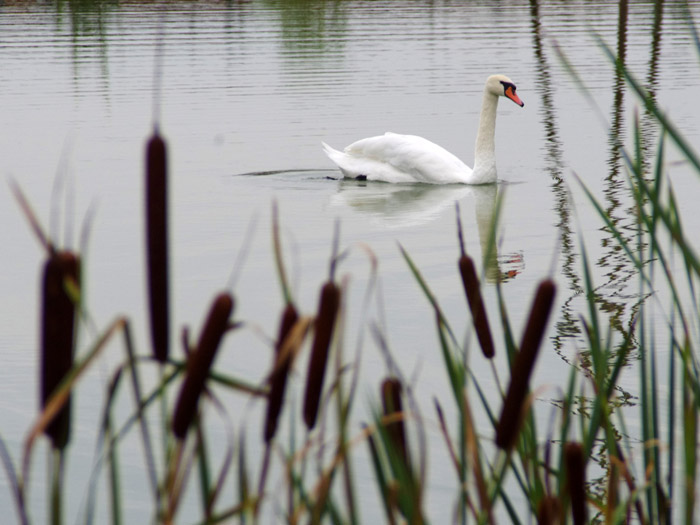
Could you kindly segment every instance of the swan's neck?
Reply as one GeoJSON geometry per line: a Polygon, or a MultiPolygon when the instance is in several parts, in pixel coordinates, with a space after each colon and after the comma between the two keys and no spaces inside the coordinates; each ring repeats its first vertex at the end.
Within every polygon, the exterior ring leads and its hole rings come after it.
{"type": "Polygon", "coordinates": [[[480,179],[479,182],[494,182],[496,178],[495,143],[495,125],[498,101],[498,97],[485,90],[483,97],[475,148],[474,176],[480,179]]]}

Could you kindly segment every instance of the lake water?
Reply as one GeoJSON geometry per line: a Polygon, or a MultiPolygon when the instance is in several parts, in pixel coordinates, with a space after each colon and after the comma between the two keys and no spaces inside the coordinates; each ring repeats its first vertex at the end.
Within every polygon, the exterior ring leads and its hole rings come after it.
{"type": "MultiPolygon", "coordinates": [[[[336,220],[340,225],[340,243],[351,252],[338,269],[349,280],[347,356],[354,353],[362,315],[384,328],[392,354],[413,383],[429,428],[429,513],[436,524],[451,520],[456,483],[435,422],[432,398],[452,406],[430,308],[397,248],[400,243],[414,259],[458,334],[466,332],[468,316],[456,266],[458,251],[454,202],[459,202],[468,250],[480,261],[498,194],[503,196],[497,257],[486,268],[485,300],[495,322],[497,311],[495,274],[507,275],[503,289],[513,327],[519,335],[537,282],[549,274],[558,282],[558,296],[547,345],[541,353],[534,384],[542,387],[543,421],[548,421],[547,401],[558,396],[583,345],[577,314],[582,310],[581,243],[583,237],[610,324],[627,326],[637,289],[632,270],[581,192],[577,175],[604,204],[621,227],[634,224],[623,164],[612,148],[608,130],[611,123],[626,137],[640,104],[618,80],[595,35],[616,50],[694,145],[700,144],[700,106],[697,102],[698,57],[687,28],[685,2],[498,2],[272,1],[241,2],[5,3],[0,5],[0,171],[18,181],[54,239],[78,248],[82,219],[95,207],[85,257],[86,304],[92,328],[83,330],[83,348],[120,313],[129,316],[140,353],[147,349],[142,222],[144,144],[153,127],[155,54],[160,42],[163,53],[158,107],[161,131],[167,140],[171,178],[173,342],[185,324],[196,334],[213,295],[233,282],[238,317],[252,326],[229,337],[216,366],[254,382],[264,379],[270,362],[270,347],[261,333],[273,337],[283,301],[272,254],[271,207],[278,202],[286,261],[298,302],[306,313],[315,311],[318,291],[327,274],[336,220]],[[512,78],[525,105],[522,109],[504,99],[500,102],[496,138],[500,184],[491,187],[399,185],[330,180],[337,171],[321,150],[321,140],[339,148],[357,139],[390,131],[422,135],[471,163],[484,79],[497,71],[512,78]],[[378,258],[381,298],[363,303],[371,268],[367,247],[378,258]],[[575,67],[591,94],[585,97],[554,51],[557,45],[575,67]],[[56,179],[67,181],[65,191],[53,191],[56,179]]],[[[0,282],[0,433],[16,461],[37,407],[38,288],[43,253],[5,183],[0,188],[0,245],[5,246],[0,282]]],[[[120,341],[114,343],[78,389],[68,476],[72,481],[66,515],[77,519],[90,472],[105,381],[124,354],[120,341]]],[[[124,453],[128,523],[143,522],[150,514],[138,438],[124,453]]],[[[389,369],[371,336],[364,336],[357,420],[368,414],[367,400],[389,369]]],[[[669,169],[688,231],[698,231],[700,215],[693,212],[700,194],[697,177],[683,164],[669,169]]],[[[257,439],[257,404],[232,400],[231,419],[237,432],[250,422],[249,441],[257,439]]],[[[31,493],[33,518],[46,521],[42,453],[35,458],[31,493]]],[[[474,354],[471,364],[495,402],[497,394],[491,368],[474,354]]],[[[640,112],[650,159],[658,134],[640,112]]],[[[6,478],[0,476],[0,509],[13,508],[6,478]]],[[[361,509],[367,523],[382,520],[382,510],[370,504],[361,509]]],[[[508,377],[502,349],[495,363],[502,382],[508,377]]],[[[183,522],[198,513],[197,499],[182,511],[183,522]]],[[[370,471],[360,468],[359,479],[374,493],[370,471]]],[[[634,371],[622,385],[635,395],[634,371]]],[[[691,1],[693,15],[700,18],[700,5],[691,1]]]]}

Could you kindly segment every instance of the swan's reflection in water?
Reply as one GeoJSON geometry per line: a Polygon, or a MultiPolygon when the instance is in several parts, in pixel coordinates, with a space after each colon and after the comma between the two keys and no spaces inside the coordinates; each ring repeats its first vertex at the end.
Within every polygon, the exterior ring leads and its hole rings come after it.
{"type": "Polygon", "coordinates": [[[503,283],[515,278],[524,269],[524,260],[522,251],[499,255],[497,245],[489,249],[489,242],[499,188],[499,184],[492,184],[475,186],[463,185],[392,184],[344,179],[339,182],[338,192],[331,196],[331,205],[346,207],[366,215],[375,223],[387,229],[401,229],[425,224],[443,215],[449,209],[454,209],[455,202],[459,202],[462,209],[462,221],[468,221],[468,208],[474,209],[481,253],[488,255],[485,264],[485,281],[494,283],[499,280],[503,283]],[[468,203],[469,196],[473,201],[473,206],[468,203]]]}

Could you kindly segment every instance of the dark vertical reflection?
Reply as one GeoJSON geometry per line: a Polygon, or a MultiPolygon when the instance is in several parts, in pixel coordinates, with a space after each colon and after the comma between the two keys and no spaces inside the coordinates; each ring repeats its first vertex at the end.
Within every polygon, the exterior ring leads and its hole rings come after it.
{"type": "MultiPolygon", "coordinates": [[[[578,319],[579,313],[574,306],[577,297],[585,292],[575,267],[577,256],[570,223],[570,196],[562,174],[562,148],[556,124],[556,114],[552,99],[550,70],[542,43],[541,21],[538,0],[531,0],[530,5],[534,52],[538,67],[537,86],[542,98],[542,121],[545,131],[546,167],[551,176],[555,210],[559,216],[558,229],[561,240],[562,274],[567,278],[570,295],[564,302],[556,327],[554,342],[555,349],[564,361],[572,363],[570,355],[571,340],[582,338],[582,328],[578,319]]],[[[617,230],[623,233],[626,242],[634,246],[633,238],[636,233],[634,202],[630,195],[620,149],[624,139],[624,111],[625,83],[622,68],[626,66],[629,11],[628,0],[621,0],[618,5],[616,56],[617,65],[612,85],[613,101],[611,112],[608,167],[603,186],[603,208],[617,230]]],[[[595,263],[604,276],[604,283],[594,290],[593,297],[598,311],[607,317],[609,324],[616,334],[626,335],[640,298],[627,288],[637,272],[619,243],[610,231],[603,229],[601,256],[595,263]]],[[[589,490],[600,495],[606,491],[605,474],[589,486],[589,490]]],[[[607,452],[602,444],[595,459],[604,473],[607,469],[607,452]]],[[[587,370],[591,367],[588,351],[580,354],[582,368],[587,370]]],[[[620,405],[627,404],[631,396],[618,388],[620,405]]],[[[611,359],[616,360],[616,352],[612,352],[611,359]]]]}
{"type": "Polygon", "coordinates": [[[571,224],[570,194],[563,175],[562,146],[556,122],[556,113],[553,101],[553,84],[548,61],[543,47],[539,0],[530,0],[530,10],[534,52],[538,67],[536,82],[537,89],[542,99],[542,124],[545,130],[546,168],[551,178],[551,188],[554,199],[554,205],[558,218],[557,226],[559,234],[562,259],[562,274],[566,277],[570,295],[562,306],[561,314],[556,324],[556,333],[554,341],[555,350],[564,360],[568,361],[564,348],[567,340],[580,336],[581,331],[578,322],[578,314],[572,305],[574,298],[583,292],[578,274],[575,270],[577,257],[571,224]]]}
{"type": "MultiPolygon", "coordinates": [[[[613,104],[611,110],[611,128],[608,142],[610,149],[608,164],[609,173],[605,178],[603,190],[605,212],[618,231],[622,232],[625,242],[631,243],[635,230],[633,226],[635,214],[634,208],[630,206],[629,189],[621,161],[621,146],[624,140],[624,107],[625,85],[622,68],[626,67],[628,20],[628,0],[620,0],[619,5],[616,58],[617,65],[613,82],[613,104]]],[[[604,273],[606,281],[597,291],[606,291],[595,295],[600,310],[608,313],[610,325],[623,335],[627,330],[624,325],[626,309],[632,298],[626,295],[625,290],[627,283],[637,273],[618,241],[606,228],[606,235],[602,240],[602,254],[596,264],[604,273]]]]}
{"type": "MultiPolygon", "coordinates": [[[[650,57],[646,85],[647,95],[656,105],[657,101],[656,93],[658,89],[658,74],[662,35],[662,29],[664,0],[657,0],[654,4],[654,17],[651,29],[651,42],[650,57]]],[[[641,130],[642,134],[642,149],[644,153],[645,169],[647,166],[646,159],[650,158],[653,154],[654,145],[658,134],[658,124],[656,120],[647,109],[645,109],[642,120],[641,130]]]]}
{"type": "Polygon", "coordinates": [[[109,15],[118,8],[117,2],[106,1],[78,0],[64,1],[57,1],[55,7],[57,32],[61,32],[65,17],[69,21],[72,54],[73,78],[76,93],[80,92],[80,67],[94,56],[99,56],[100,74],[103,95],[107,96],[109,92],[108,29],[109,15]]]}
{"type": "MultiPolygon", "coordinates": [[[[604,187],[605,211],[617,230],[622,234],[624,242],[631,246],[636,246],[636,206],[630,192],[626,170],[621,153],[625,141],[624,100],[626,86],[622,72],[627,66],[628,0],[622,0],[619,4],[618,35],[616,55],[617,63],[613,85],[613,105],[611,109],[611,126],[609,140],[610,153],[608,162],[609,170],[604,187]]],[[[624,336],[628,330],[639,300],[636,291],[626,290],[630,282],[638,273],[621,247],[620,242],[612,233],[606,230],[607,236],[602,240],[603,254],[597,264],[605,273],[607,281],[598,289],[606,292],[596,294],[596,299],[603,311],[608,312],[611,326],[624,336]]],[[[650,97],[654,98],[657,80],[660,49],[663,2],[655,2],[654,17],[651,32],[651,48],[647,86],[650,97]]],[[[645,112],[641,128],[642,164],[646,169],[658,128],[650,115],[645,112]]]]}
{"type": "MultiPolygon", "coordinates": [[[[616,64],[612,86],[613,100],[611,109],[610,128],[608,140],[609,149],[608,172],[604,179],[602,207],[617,231],[622,232],[626,243],[631,243],[635,233],[634,222],[635,213],[622,161],[621,150],[624,140],[624,114],[625,82],[622,70],[626,65],[629,10],[627,0],[621,0],[618,5],[618,15],[616,53],[616,64]]],[[[618,240],[607,227],[602,229],[601,256],[595,263],[603,273],[605,281],[593,291],[593,298],[600,314],[607,316],[608,324],[613,331],[624,336],[629,329],[627,325],[631,320],[638,304],[638,296],[632,295],[626,290],[629,280],[636,275],[636,271],[618,240]],[[632,310],[627,316],[630,305],[632,310]]],[[[605,440],[600,440],[595,460],[606,473],[609,467],[608,458],[615,451],[608,451],[605,440]]],[[[607,498],[607,473],[603,475],[592,483],[591,490],[600,498],[607,498]]],[[[618,386],[619,407],[630,403],[631,395],[618,386]]],[[[591,370],[590,352],[583,352],[581,356],[583,368],[591,370]]],[[[616,359],[618,352],[612,351],[609,357],[611,367],[616,359]]]]}
{"type": "MultiPolygon", "coordinates": [[[[604,188],[605,212],[622,238],[618,239],[606,228],[606,236],[602,240],[602,256],[597,264],[605,273],[607,281],[596,290],[596,300],[600,310],[607,313],[610,326],[624,338],[632,329],[639,305],[646,299],[637,290],[628,288],[639,273],[622,248],[622,243],[640,250],[645,249],[636,238],[638,231],[637,207],[629,185],[628,169],[621,154],[626,140],[640,141],[640,158],[634,158],[633,162],[639,162],[648,174],[653,145],[658,129],[655,119],[647,112],[643,113],[641,125],[632,137],[625,137],[624,98],[626,87],[623,71],[629,69],[627,62],[628,0],[622,0],[619,4],[618,33],[615,75],[613,85],[614,98],[611,114],[609,169],[604,188]]],[[[654,15],[651,30],[651,46],[646,88],[651,99],[655,100],[660,52],[663,5],[662,0],[654,3],[654,15]]],[[[630,405],[631,395],[618,386],[617,390],[622,394],[622,405],[630,405]]],[[[660,489],[652,498],[666,498],[660,489]]],[[[630,147],[628,155],[635,156],[634,147],[630,147]]],[[[610,359],[616,359],[616,352],[612,352],[610,359]]]]}

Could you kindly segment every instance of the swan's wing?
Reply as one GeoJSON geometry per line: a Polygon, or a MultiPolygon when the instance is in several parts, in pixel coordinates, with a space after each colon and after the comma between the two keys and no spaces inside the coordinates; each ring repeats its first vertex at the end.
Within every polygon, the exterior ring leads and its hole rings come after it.
{"type": "Polygon", "coordinates": [[[372,180],[396,183],[405,183],[416,182],[416,179],[409,174],[401,172],[389,163],[370,157],[350,154],[345,151],[339,151],[322,142],[324,151],[329,158],[337,165],[342,173],[345,177],[354,179],[361,178],[372,180]]]}
{"type": "MultiPolygon", "coordinates": [[[[418,136],[397,134],[388,132],[381,136],[372,137],[360,140],[346,147],[344,151],[346,156],[356,159],[361,159],[385,165],[385,169],[401,174],[410,181],[436,183],[461,182],[465,180],[471,171],[461,160],[443,148],[428,140],[418,136]]],[[[367,173],[368,179],[378,179],[374,174],[367,173]]]]}

